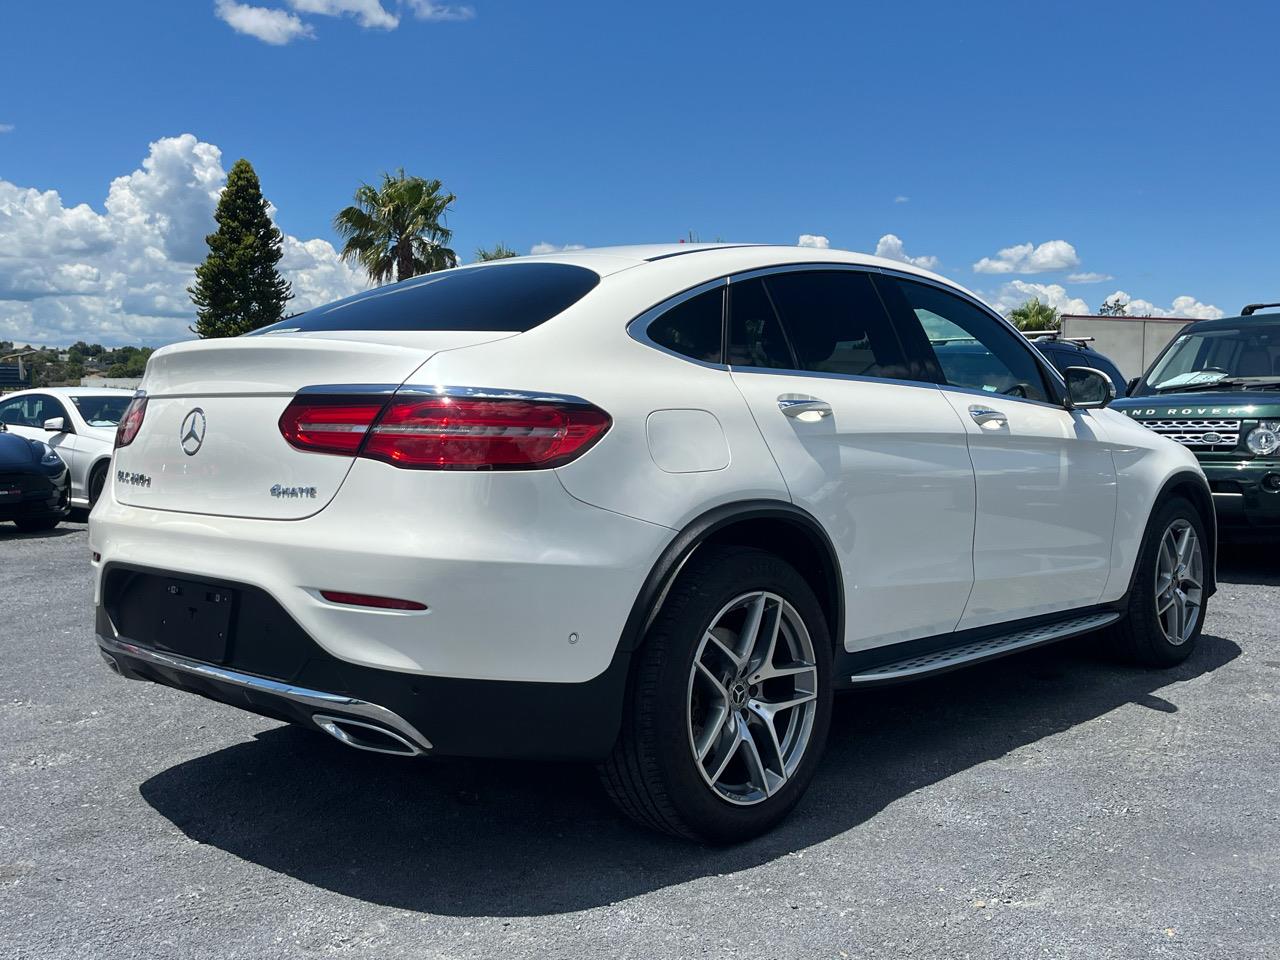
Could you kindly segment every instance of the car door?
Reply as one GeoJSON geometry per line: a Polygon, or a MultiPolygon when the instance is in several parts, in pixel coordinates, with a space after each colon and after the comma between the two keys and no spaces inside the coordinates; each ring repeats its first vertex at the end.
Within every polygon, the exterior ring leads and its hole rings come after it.
{"type": "Polygon", "coordinates": [[[777,270],[731,278],[729,286],[727,360],[735,383],[746,399],[794,500],[822,523],[834,543],[841,564],[847,611],[844,644],[849,651],[953,631],[972,589],[972,542],[975,518],[975,482],[963,424],[925,368],[924,357],[906,352],[867,271],[811,268],[777,270]]]}
{"type": "Polygon", "coordinates": [[[1070,411],[1062,405],[1060,388],[1025,338],[973,300],[923,280],[886,276],[882,284],[894,315],[917,318],[930,342],[943,382],[942,393],[964,422],[977,481],[977,519],[974,540],[974,588],[959,626],[963,629],[1087,606],[1099,601],[1109,573],[1117,500],[1116,472],[1104,429],[1090,411],[1070,411]]]}

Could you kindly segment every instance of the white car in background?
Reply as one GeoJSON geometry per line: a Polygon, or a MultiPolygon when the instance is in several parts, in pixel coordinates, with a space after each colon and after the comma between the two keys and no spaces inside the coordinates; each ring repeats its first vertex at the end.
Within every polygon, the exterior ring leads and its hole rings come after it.
{"type": "Polygon", "coordinates": [[[56,451],[69,468],[71,481],[71,506],[90,510],[98,498],[108,476],[117,425],[132,397],[132,391],[114,388],[70,387],[53,387],[20,391],[0,397],[0,419],[12,433],[46,443],[56,451]]]}
{"type": "Polygon", "coordinates": [[[120,427],[110,488],[91,518],[98,645],[112,669],[326,732],[351,747],[387,753],[597,760],[608,792],[638,822],[685,837],[722,843],[763,832],[798,802],[820,759],[836,691],[917,678],[1104,628],[1114,649],[1148,665],[1175,665],[1193,652],[1214,586],[1215,516],[1207,481],[1189,450],[1106,408],[1116,389],[1101,371],[1073,367],[1064,378],[1003,318],[954,283],[901,263],[829,249],[679,245],[576,251],[469,266],[378,288],[239,338],[177,344],[156,352],[120,427]]]}

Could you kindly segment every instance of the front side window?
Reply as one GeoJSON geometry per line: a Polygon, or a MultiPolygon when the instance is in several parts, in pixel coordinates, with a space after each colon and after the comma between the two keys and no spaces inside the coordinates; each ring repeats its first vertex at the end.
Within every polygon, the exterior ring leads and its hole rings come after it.
{"type": "Polygon", "coordinates": [[[1000,324],[997,320],[967,301],[933,286],[894,277],[893,282],[923,327],[946,383],[956,387],[1047,402],[1049,398],[1043,375],[1030,346],[1000,324]]]}
{"type": "Polygon", "coordinates": [[[696,360],[718,364],[722,362],[723,287],[721,287],[690,298],[675,306],[650,324],[647,329],[648,336],[654,342],[678,354],[696,360]]]}
{"type": "Polygon", "coordinates": [[[58,417],[67,417],[60,403],[51,397],[37,394],[29,394],[0,404],[0,421],[10,426],[19,426],[41,428],[46,420],[58,417]]]}
{"type": "Polygon", "coordinates": [[[827,270],[787,272],[767,276],[765,285],[796,355],[800,368],[808,371],[840,375],[915,380],[898,336],[869,276],[864,272],[827,270]]]}

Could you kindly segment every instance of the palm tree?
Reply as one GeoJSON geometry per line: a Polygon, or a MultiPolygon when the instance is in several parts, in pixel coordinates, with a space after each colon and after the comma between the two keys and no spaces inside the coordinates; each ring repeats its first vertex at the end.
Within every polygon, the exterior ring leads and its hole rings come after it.
{"type": "Polygon", "coordinates": [[[1050,305],[1041,301],[1037,297],[1026,301],[1009,312],[1008,319],[1020,330],[1026,331],[1045,330],[1056,330],[1059,325],[1059,315],[1057,309],[1050,305]]]}
{"type": "Polygon", "coordinates": [[[493,249],[478,248],[475,253],[475,258],[477,262],[484,262],[516,257],[520,255],[515,250],[508,247],[503,243],[499,242],[493,249]]]}
{"type": "Polygon", "coordinates": [[[374,283],[383,284],[393,277],[396,281],[457,266],[457,256],[448,246],[453,233],[440,222],[456,199],[455,195],[443,191],[441,181],[407,176],[401,167],[395,175],[384,173],[379,188],[363,183],[355,192],[353,205],[341,210],[333,220],[334,229],[346,241],[341,253],[342,260],[359,262],[374,283]]]}

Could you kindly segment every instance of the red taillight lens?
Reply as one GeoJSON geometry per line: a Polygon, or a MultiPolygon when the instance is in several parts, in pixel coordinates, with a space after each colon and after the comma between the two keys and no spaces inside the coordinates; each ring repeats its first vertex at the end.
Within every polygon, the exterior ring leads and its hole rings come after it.
{"type": "Polygon", "coordinates": [[[360,455],[406,468],[475,470],[488,469],[543,469],[563,465],[585,452],[606,432],[612,421],[606,412],[588,404],[516,399],[481,399],[447,396],[422,398],[393,398],[373,427],[360,455]]]}
{"type": "Polygon", "coordinates": [[[293,399],[280,418],[279,427],[282,434],[291,445],[301,450],[355,456],[386,400],[382,395],[366,398],[346,396],[309,396],[301,395],[293,399]]]}
{"type": "Polygon", "coordinates": [[[117,450],[132,443],[139,431],[145,416],[147,401],[146,396],[134,396],[118,424],[114,445],[117,450]]]}
{"type": "Polygon", "coordinates": [[[382,609],[413,611],[424,611],[428,609],[426,605],[415,601],[352,593],[340,591],[320,590],[321,596],[330,602],[347,605],[363,606],[382,609]]]}

